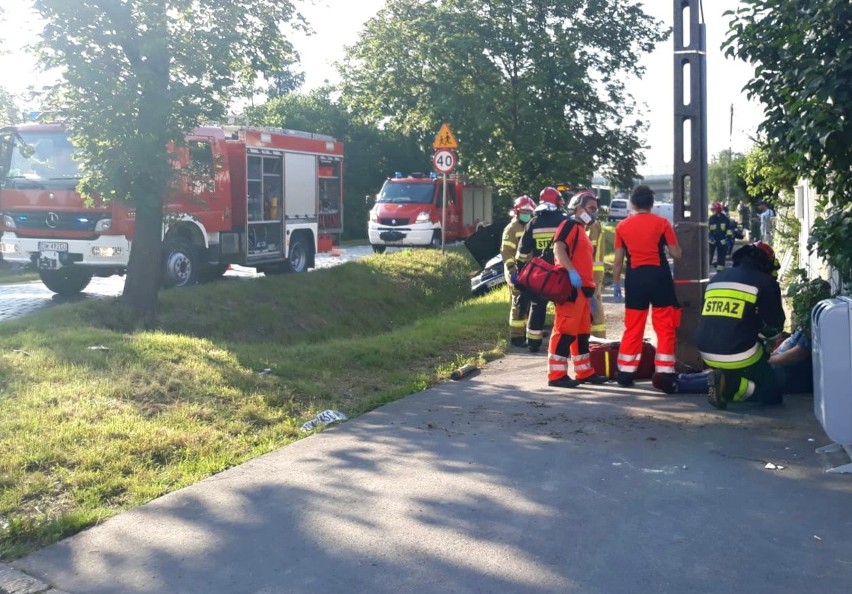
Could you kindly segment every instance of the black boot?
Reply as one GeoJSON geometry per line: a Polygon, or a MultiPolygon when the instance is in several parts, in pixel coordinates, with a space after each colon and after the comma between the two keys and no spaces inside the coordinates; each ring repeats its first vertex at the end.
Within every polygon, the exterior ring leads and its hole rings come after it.
{"type": "Polygon", "coordinates": [[[634,378],[635,374],[631,372],[627,372],[619,371],[617,374],[617,382],[620,386],[628,387],[632,386],[634,382],[634,378]]]}

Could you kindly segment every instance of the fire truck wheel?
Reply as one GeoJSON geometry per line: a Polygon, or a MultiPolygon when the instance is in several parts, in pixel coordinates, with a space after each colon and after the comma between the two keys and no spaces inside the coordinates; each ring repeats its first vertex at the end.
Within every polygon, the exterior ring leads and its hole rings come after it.
{"type": "Polygon", "coordinates": [[[291,272],[299,273],[307,271],[311,257],[311,248],[300,233],[290,241],[288,256],[288,260],[289,268],[291,272]]]}
{"type": "Polygon", "coordinates": [[[74,295],[79,293],[88,285],[92,278],[92,272],[85,269],[74,266],[70,266],[55,270],[40,270],[39,275],[45,286],[50,290],[59,295],[66,296],[74,295]]]}
{"type": "Polygon", "coordinates": [[[387,246],[381,245],[372,244],[372,248],[373,252],[377,254],[381,254],[385,253],[386,247],[387,246]]]}
{"type": "Polygon", "coordinates": [[[165,243],[165,252],[163,276],[163,283],[165,287],[179,287],[192,285],[198,282],[201,269],[201,264],[198,252],[192,244],[179,240],[172,240],[165,243]]]}

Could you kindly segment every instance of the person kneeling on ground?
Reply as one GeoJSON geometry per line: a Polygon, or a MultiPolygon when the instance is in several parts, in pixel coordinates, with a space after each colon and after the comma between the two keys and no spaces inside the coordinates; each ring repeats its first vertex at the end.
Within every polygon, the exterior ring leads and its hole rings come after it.
{"type": "Polygon", "coordinates": [[[779,336],[785,321],[779,284],[771,275],[775,263],[774,252],[768,244],[759,242],[739,248],[732,256],[734,267],[718,273],[711,279],[705,291],[701,316],[696,333],[696,342],[704,362],[712,370],[708,375],[708,402],[717,409],[725,409],[728,403],[748,400],[775,405],[783,400],[781,386],[769,363],[769,354],[763,345],[779,336]]]}
{"type": "MultiPolygon", "coordinates": [[[[798,325],[795,331],[773,349],[768,361],[784,394],[813,393],[813,383],[812,344],[810,334],[810,312],[817,303],[832,296],[831,285],[826,281],[811,281],[812,289],[810,301],[803,312],[799,312],[798,325]]],[[[678,374],[676,388],[678,393],[708,393],[708,372],[678,374]]]]}

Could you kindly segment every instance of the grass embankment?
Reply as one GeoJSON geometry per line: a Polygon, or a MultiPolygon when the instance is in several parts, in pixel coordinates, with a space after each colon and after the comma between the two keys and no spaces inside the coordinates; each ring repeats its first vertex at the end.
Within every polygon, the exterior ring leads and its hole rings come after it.
{"type": "Polygon", "coordinates": [[[7,284],[37,280],[39,279],[38,273],[34,270],[23,268],[13,267],[10,263],[0,260],[0,284],[7,284]]]}
{"type": "Polygon", "coordinates": [[[249,280],[229,278],[207,285],[161,293],[158,329],[126,329],[126,313],[117,301],[103,300],[59,306],[0,327],[0,559],[11,559],[78,531],[116,513],[280,447],[302,436],[298,427],[322,409],[333,408],[353,416],[436,383],[461,364],[499,356],[505,346],[507,305],[504,290],[469,302],[469,276],[476,265],[464,254],[419,250],[376,256],[304,275],[288,275],[249,280]]]}

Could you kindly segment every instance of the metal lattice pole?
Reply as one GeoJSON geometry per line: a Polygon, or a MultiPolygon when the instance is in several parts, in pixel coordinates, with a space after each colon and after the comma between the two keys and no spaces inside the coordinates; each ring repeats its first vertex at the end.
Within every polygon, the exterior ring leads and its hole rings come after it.
{"type": "Polygon", "coordinates": [[[677,296],[683,308],[682,322],[676,333],[676,355],[680,368],[702,369],[703,361],[694,342],[694,335],[700,316],[705,284],[708,279],[707,182],[706,39],[700,0],[674,0],[674,141],[674,213],[675,229],[683,251],[682,259],[675,263],[674,274],[677,296]]]}

